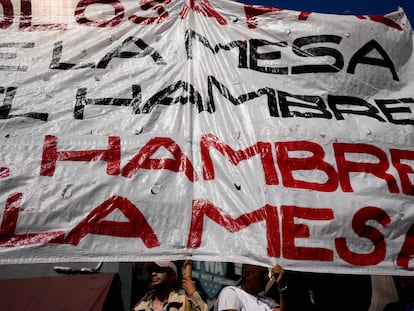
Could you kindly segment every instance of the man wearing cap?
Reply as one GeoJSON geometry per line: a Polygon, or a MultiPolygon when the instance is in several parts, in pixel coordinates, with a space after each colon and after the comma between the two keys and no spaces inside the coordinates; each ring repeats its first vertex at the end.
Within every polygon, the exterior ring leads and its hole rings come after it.
{"type": "Polygon", "coordinates": [[[194,311],[208,311],[208,307],[196,290],[195,285],[192,280],[183,275],[182,286],[186,294],[181,294],[174,290],[174,283],[176,282],[178,274],[176,265],[170,261],[156,261],[145,265],[146,270],[149,272],[152,290],[145,294],[143,298],[134,306],[133,311],[168,311],[166,310],[183,311],[189,310],[194,311]]]}

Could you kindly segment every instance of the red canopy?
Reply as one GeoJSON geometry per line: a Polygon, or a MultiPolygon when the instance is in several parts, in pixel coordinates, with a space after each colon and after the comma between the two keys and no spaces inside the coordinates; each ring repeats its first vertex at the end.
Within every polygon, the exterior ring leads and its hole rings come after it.
{"type": "Polygon", "coordinates": [[[104,273],[100,274],[76,275],[69,275],[52,277],[0,280],[0,302],[2,310],[15,311],[54,311],[58,310],[97,311],[102,311],[115,276],[113,273],[104,273]]]}

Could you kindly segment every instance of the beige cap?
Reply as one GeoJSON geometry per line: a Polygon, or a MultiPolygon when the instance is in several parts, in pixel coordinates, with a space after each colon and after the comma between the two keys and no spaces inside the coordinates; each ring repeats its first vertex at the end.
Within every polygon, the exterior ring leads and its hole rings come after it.
{"type": "Polygon", "coordinates": [[[177,267],[176,266],[173,262],[169,261],[156,261],[154,262],[148,263],[145,265],[145,269],[147,270],[151,270],[152,266],[153,268],[155,264],[156,265],[160,267],[167,267],[169,268],[178,275],[177,271],[177,267]]]}

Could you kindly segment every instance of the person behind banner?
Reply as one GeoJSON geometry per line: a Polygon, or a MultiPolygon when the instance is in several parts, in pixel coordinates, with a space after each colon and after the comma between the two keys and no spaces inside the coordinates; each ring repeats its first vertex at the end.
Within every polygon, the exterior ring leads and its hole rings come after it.
{"type": "Polygon", "coordinates": [[[194,282],[184,275],[182,281],[182,286],[184,293],[179,292],[174,289],[174,285],[177,280],[178,273],[176,265],[172,262],[168,261],[157,261],[145,264],[145,268],[149,273],[152,290],[146,293],[142,299],[133,307],[132,311],[159,311],[172,310],[184,311],[188,310],[195,311],[208,311],[208,307],[196,289],[194,282]]]}
{"type": "Polygon", "coordinates": [[[242,267],[242,278],[240,286],[227,286],[222,289],[215,303],[214,311],[287,311],[287,302],[285,296],[285,292],[287,288],[284,269],[279,265],[275,265],[271,270],[272,280],[276,282],[278,286],[280,298],[280,304],[273,299],[263,294],[270,280],[269,275],[269,268],[255,265],[245,264],[242,267]]]}
{"type": "Polygon", "coordinates": [[[399,301],[391,302],[386,305],[383,311],[410,311],[414,310],[414,276],[395,276],[394,279],[399,298],[399,301]]]}

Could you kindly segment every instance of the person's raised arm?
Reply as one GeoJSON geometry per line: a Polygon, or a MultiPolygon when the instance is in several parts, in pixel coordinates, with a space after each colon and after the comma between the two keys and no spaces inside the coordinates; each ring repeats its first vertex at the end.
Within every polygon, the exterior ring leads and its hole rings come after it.
{"type": "Polygon", "coordinates": [[[185,275],[184,275],[182,279],[182,288],[183,288],[185,292],[187,297],[191,300],[191,310],[194,311],[205,311],[209,310],[207,305],[203,300],[199,293],[197,292],[195,284],[192,279],[185,275]]]}
{"type": "Polygon", "coordinates": [[[277,284],[280,297],[280,306],[279,308],[275,308],[272,310],[277,311],[287,311],[288,309],[288,301],[287,301],[285,293],[288,288],[288,286],[286,282],[285,271],[279,264],[275,264],[277,265],[273,266],[271,271],[272,277],[274,277],[277,284]]]}

